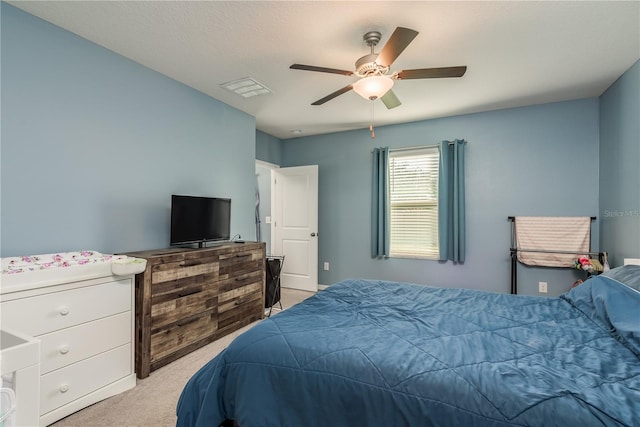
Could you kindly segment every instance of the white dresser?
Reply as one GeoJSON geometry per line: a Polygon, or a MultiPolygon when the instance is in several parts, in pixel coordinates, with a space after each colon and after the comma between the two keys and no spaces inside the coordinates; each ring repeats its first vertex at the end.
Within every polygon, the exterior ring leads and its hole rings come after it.
{"type": "Polygon", "coordinates": [[[94,403],[129,389],[135,386],[133,333],[134,329],[134,275],[118,276],[112,275],[110,265],[97,266],[77,266],[52,275],[42,274],[35,280],[29,280],[29,275],[35,276],[37,272],[20,273],[17,281],[10,282],[14,278],[3,274],[3,281],[0,285],[0,308],[2,327],[40,339],[39,423],[45,426],[94,403]]]}

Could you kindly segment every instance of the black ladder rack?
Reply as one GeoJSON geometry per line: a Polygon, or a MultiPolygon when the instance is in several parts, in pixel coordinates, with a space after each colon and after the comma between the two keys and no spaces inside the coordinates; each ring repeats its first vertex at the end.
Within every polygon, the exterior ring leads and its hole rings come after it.
{"type": "MultiPolygon", "coordinates": [[[[515,231],[515,216],[509,216],[508,219],[511,223],[511,245],[510,249],[511,265],[511,294],[517,294],[517,271],[518,253],[523,252],[548,253],[563,254],[568,254],[598,256],[599,261],[603,262],[603,252],[594,252],[590,251],[590,246],[588,252],[565,251],[553,250],[534,250],[517,248],[515,231]]],[[[590,216],[591,222],[595,221],[597,218],[594,216],[590,216]]]]}

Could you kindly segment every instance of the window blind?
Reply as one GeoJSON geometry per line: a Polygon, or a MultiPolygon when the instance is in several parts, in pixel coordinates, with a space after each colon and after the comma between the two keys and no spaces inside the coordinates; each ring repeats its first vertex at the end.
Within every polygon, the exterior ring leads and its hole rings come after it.
{"type": "Polygon", "coordinates": [[[439,255],[438,238],[438,185],[439,151],[437,146],[409,150],[391,151],[389,157],[390,227],[390,256],[416,258],[428,258],[437,259],[439,255]]]}

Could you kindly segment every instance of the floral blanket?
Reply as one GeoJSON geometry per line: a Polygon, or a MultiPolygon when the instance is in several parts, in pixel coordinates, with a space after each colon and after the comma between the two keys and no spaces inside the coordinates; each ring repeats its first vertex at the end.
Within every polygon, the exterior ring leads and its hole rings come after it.
{"type": "Polygon", "coordinates": [[[109,262],[120,257],[112,255],[106,255],[95,251],[87,250],[83,250],[85,251],[23,256],[17,257],[7,257],[1,259],[1,274],[12,274],[49,269],[90,264],[109,262]]]}

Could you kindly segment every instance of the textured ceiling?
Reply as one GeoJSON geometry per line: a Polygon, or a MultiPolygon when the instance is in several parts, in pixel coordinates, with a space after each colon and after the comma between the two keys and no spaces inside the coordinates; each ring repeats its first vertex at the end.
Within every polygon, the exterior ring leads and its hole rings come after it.
{"type": "Polygon", "coordinates": [[[419,35],[393,64],[392,70],[467,65],[467,72],[463,78],[397,81],[393,89],[403,105],[388,111],[379,100],[374,102],[375,126],[498,109],[597,96],[640,58],[640,1],[544,1],[530,2],[512,1],[430,2],[374,1],[370,2],[318,1],[10,1],[13,5],[194,88],[255,117],[258,129],[281,139],[368,127],[371,116],[371,103],[351,91],[320,106],[310,106],[311,102],[351,83],[358,78],[288,69],[291,64],[297,63],[352,70],[356,59],[370,52],[361,36],[374,29],[382,33],[381,47],[398,25],[419,31],[419,35]],[[219,84],[244,77],[252,77],[272,90],[271,94],[245,99],[222,88],[219,84]]]}

